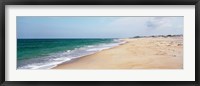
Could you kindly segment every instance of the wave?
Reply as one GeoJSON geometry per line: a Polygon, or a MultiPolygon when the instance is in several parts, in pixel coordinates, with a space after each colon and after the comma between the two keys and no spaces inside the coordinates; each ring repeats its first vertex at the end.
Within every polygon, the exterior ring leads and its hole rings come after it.
{"type": "Polygon", "coordinates": [[[17,69],[50,69],[57,66],[57,65],[67,62],[69,62],[75,59],[88,55],[93,54],[100,51],[111,48],[117,46],[118,46],[125,43],[125,42],[119,39],[114,39],[113,42],[109,43],[105,43],[94,45],[88,45],[80,48],[76,48],[73,50],[68,50],[61,52],[56,53],[52,53],[47,56],[42,57],[38,58],[27,59],[25,60],[19,61],[20,65],[18,65],[17,69]]]}

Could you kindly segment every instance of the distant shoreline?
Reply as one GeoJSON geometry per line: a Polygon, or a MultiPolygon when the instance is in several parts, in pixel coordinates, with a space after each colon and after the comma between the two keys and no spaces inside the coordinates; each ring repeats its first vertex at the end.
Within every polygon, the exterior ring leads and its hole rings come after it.
{"type": "Polygon", "coordinates": [[[119,39],[127,42],[123,44],[109,49],[108,49],[89,55],[76,59],[74,61],[61,64],[53,68],[54,69],[183,69],[183,35],[158,35],[156,36],[146,36],[135,38],[131,38],[119,39]]]}
{"type": "Polygon", "coordinates": [[[128,37],[131,38],[144,38],[157,37],[165,37],[163,38],[170,37],[183,37],[183,35],[181,34],[177,35],[157,35],[145,36],[140,36],[128,37]]]}

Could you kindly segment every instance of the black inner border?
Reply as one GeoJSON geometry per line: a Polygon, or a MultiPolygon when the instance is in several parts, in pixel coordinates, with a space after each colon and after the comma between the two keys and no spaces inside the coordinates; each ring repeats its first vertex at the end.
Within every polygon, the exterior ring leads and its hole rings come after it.
{"type": "Polygon", "coordinates": [[[1,54],[0,61],[0,85],[3,86],[49,86],[47,85],[56,86],[77,86],[81,85],[86,86],[134,86],[198,86],[199,84],[199,61],[200,63],[198,55],[199,56],[198,52],[199,48],[198,43],[198,38],[200,38],[198,33],[200,28],[200,0],[2,0],[0,5],[0,32],[0,56],[1,54]],[[5,39],[5,12],[5,6],[7,5],[195,5],[195,54],[195,81],[5,81],[5,39]]]}

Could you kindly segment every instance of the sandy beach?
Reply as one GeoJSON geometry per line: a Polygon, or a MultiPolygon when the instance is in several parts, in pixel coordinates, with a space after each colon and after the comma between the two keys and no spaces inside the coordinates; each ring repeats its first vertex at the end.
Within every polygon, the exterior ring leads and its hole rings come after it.
{"type": "Polygon", "coordinates": [[[94,54],[82,57],[78,59],[72,60],[74,61],[64,63],[57,66],[52,69],[183,69],[183,38],[184,37],[181,36],[177,37],[151,37],[139,38],[135,38],[121,39],[127,43],[123,44],[112,48],[101,51],[94,54]]]}

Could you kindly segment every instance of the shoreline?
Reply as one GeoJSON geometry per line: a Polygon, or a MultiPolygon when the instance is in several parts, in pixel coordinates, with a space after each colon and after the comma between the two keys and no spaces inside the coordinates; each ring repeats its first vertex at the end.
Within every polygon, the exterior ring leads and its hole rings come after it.
{"type": "Polygon", "coordinates": [[[131,38],[123,39],[126,43],[121,44],[117,46],[107,49],[88,55],[78,58],[68,62],[65,62],[54,67],[51,69],[183,69],[183,47],[182,43],[183,41],[183,37],[151,37],[147,38],[143,37],[145,38],[131,38]]]}
{"type": "Polygon", "coordinates": [[[63,65],[72,63],[78,60],[80,60],[84,58],[85,57],[87,57],[93,55],[97,53],[101,53],[99,52],[104,51],[115,48],[125,44],[129,42],[125,42],[125,43],[120,44],[117,46],[112,47],[107,49],[104,49],[100,51],[87,55],[83,56],[73,59],[72,59],[69,61],[64,62],[60,64],[59,64],[56,66],[52,68],[49,69],[57,69],[57,67],[63,65]]]}

